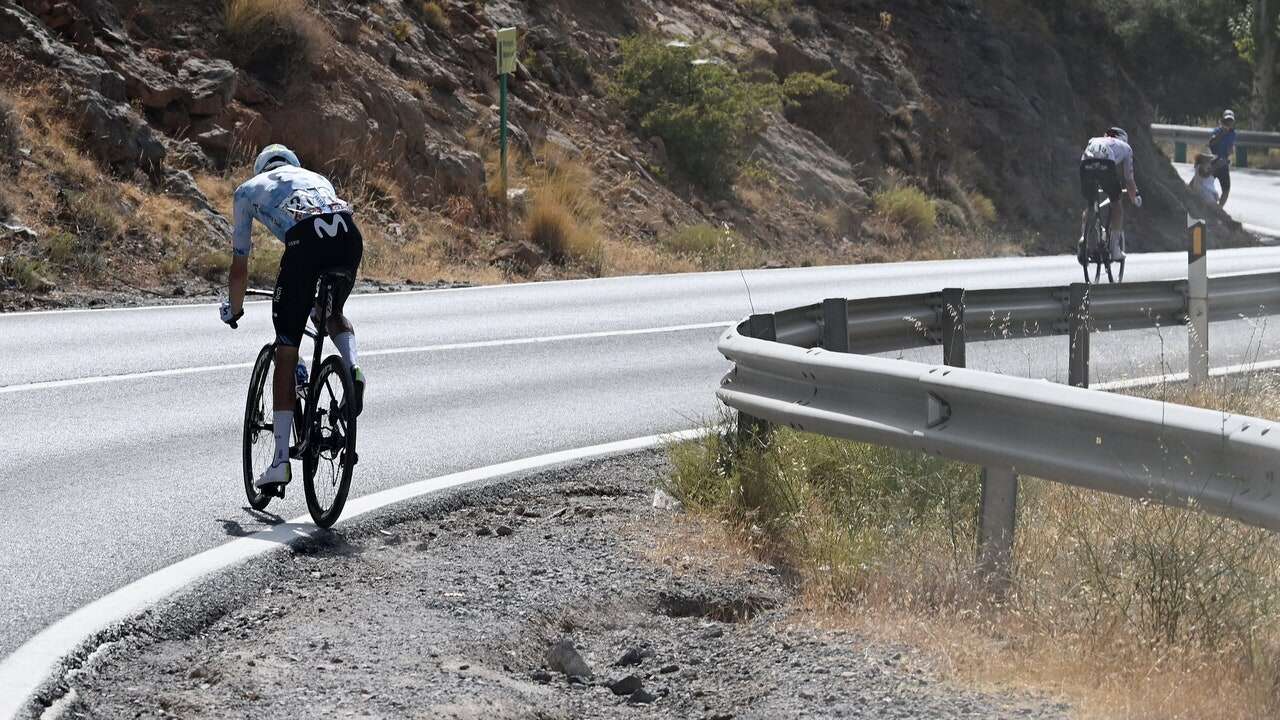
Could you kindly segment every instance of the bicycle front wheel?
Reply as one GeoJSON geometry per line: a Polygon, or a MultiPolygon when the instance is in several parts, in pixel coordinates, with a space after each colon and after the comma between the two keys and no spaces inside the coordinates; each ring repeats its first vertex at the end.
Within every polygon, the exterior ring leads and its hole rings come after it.
{"type": "Polygon", "coordinates": [[[250,506],[254,509],[261,511],[269,504],[271,496],[260,492],[254,487],[254,480],[271,465],[274,455],[274,436],[271,394],[264,391],[272,374],[274,359],[274,346],[268,345],[261,350],[253,367],[246,403],[243,428],[242,463],[244,489],[250,506]]]}
{"type": "Polygon", "coordinates": [[[330,528],[339,518],[346,502],[354,467],[358,459],[356,451],[356,418],[352,404],[354,400],[354,385],[349,372],[338,356],[334,355],[325,360],[316,374],[309,392],[310,438],[307,456],[304,460],[304,487],[309,511],[316,526],[330,528]]]}

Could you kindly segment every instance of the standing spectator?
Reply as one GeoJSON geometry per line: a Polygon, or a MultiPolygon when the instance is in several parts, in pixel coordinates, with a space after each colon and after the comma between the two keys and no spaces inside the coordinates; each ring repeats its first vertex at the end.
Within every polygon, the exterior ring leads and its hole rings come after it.
{"type": "Polygon", "coordinates": [[[1213,174],[1217,179],[1221,188],[1221,196],[1218,203],[1220,207],[1225,206],[1231,188],[1230,171],[1231,156],[1235,149],[1236,140],[1235,121],[1235,114],[1229,109],[1224,111],[1220,125],[1214,130],[1209,143],[1209,148],[1215,157],[1213,169],[1213,174]]]}

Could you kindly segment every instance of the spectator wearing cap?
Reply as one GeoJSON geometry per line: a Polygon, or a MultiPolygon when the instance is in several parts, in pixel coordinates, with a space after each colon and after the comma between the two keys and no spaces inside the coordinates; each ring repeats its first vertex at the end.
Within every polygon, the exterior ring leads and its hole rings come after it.
{"type": "Polygon", "coordinates": [[[1230,171],[1230,160],[1236,144],[1235,117],[1234,112],[1229,109],[1224,111],[1220,124],[1213,132],[1209,144],[1209,149],[1215,157],[1213,168],[1213,174],[1217,179],[1221,189],[1221,196],[1218,202],[1220,207],[1225,206],[1231,188],[1230,171]]]}

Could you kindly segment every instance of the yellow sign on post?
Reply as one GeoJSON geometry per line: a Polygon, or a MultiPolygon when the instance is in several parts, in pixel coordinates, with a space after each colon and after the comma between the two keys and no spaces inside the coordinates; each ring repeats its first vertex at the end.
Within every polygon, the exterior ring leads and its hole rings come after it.
{"type": "Polygon", "coordinates": [[[511,74],[516,71],[518,33],[517,28],[501,28],[497,33],[497,55],[498,73],[502,75],[511,74]]]}

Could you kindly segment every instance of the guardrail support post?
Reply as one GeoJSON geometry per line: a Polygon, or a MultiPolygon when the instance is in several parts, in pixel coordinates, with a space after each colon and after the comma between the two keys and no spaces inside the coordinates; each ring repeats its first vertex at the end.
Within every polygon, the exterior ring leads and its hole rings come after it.
{"type": "Polygon", "coordinates": [[[1088,283],[1072,283],[1070,287],[1068,319],[1069,354],[1069,384],[1074,387],[1089,388],[1089,379],[1090,331],[1088,312],[1088,283]]]}
{"type": "Polygon", "coordinates": [[[955,367],[966,367],[966,340],[964,314],[964,290],[960,288],[947,288],[942,291],[942,313],[941,322],[943,350],[943,364],[955,367]]]}
{"type": "MultiPolygon", "coordinates": [[[[762,447],[767,444],[770,431],[770,423],[763,419],[755,417],[739,411],[737,415],[737,439],[740,447],[753,446],[762,447]]],[[[776,341],[776,331],[775,316],[771,313],[751,314],[748,321],[748,329],[752,338],[770,341],[776,341]]]]}
{"type": "Polygon", "coordinates": [[[1018,482],[1017,475],[1012,469],[1000,468],[982,468],[981,506],[978,531],[978,570],[980,578],[994,590],[1001,591],[1007,588],[1012,576],[1011,572],[1016,516],[1018,482]]]}
{"type": "Polygon", "coordinates": [[[1207,250],[1208,239],[1205,220],[1191,221],[1189,217],[1188,285],[1187,314],[1189,353],[1188,357],[1189,385],[1193,390],[1201,388],[1209,378],[1209,364],[1207,250]]]}
{"type": "Polygon", "coordinates": [[[1187,144],[1184,142],[1174,142],[1174,162],[1181,163],[1187,163],[1187,144]]]}
{"type": "Polygon", "coordinates": [[[823,300],[822,305],[823,328],[822,341],[822,347],[828,351],[845,353],[849,352],[848,311],[848,301],[844,298],[829,298],[823,300]]]}
{"type": "Polygon", "coordinates": [[[1236,166],[1242,168],[1248,168],[1248,148],[1242,145],[1237,145],[1236,152],[1236,166]]]}

